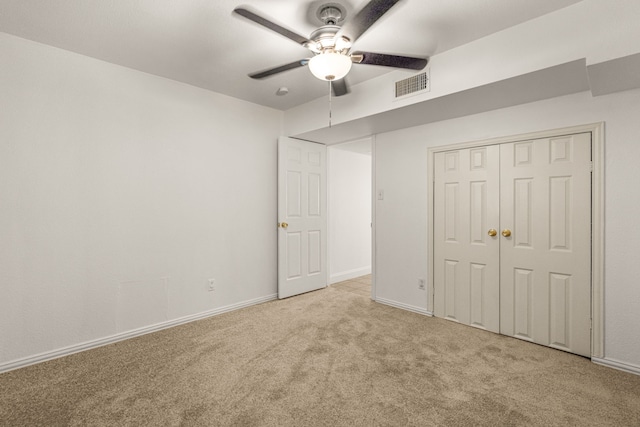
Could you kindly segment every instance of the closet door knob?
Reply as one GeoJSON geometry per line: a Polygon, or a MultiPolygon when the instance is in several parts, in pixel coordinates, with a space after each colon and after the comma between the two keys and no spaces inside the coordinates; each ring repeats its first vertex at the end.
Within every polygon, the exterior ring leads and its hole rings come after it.
{"type": "Polygon", "coordinates": [[[507,229],[503,229],[501,234],[505,237],[507,237],[511,236],[511,230],[507,229]]]}
{"type": "Polygon", "coordinates": [[[492,237],[496,236],[497,234],[497,230],[493,229],[489,229],[488,231],[488,235],[492,237]]]}

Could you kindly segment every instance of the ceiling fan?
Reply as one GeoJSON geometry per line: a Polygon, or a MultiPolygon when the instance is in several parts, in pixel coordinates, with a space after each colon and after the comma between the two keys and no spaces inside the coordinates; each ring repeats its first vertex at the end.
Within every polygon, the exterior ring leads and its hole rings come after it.
{"type": "Polygon", "coordinates": [[[427,64],[428,58],[411,57],[358,51],[351,52],[352,44],[400,0],[372,0],[344,24],[338,25],[346,18],[346,9],[337,3],[322,4],[315,15],[325,24],[312,32],[309,38],[299,35],[244,7],[237,7],[233,12],[289,39],[310,50],[314,56],[266,70],[249,74],[249,78],[262,79],[279,73],[308,65],[313,75],[322,80],[330,81],[335,96],[346,95],[349,90],[344,78],[350,70],[353,63],[360,64],[375,65],[416,70],[422,70],[427,64]]]}

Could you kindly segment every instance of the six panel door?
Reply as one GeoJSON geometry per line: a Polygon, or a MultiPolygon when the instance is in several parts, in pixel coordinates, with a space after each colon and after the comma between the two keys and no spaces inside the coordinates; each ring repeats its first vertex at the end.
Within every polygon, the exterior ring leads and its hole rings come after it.
{"type": "Polygon", "coordinates": [[[499,333],[499,240],[497,236],[490,236],[487,231],[499,225],[499,146],[487,146],[439,153],[435,155],[435,179],[434,246],[435,256],[434,271],[435,295],[434,308],[436,316],[499,333]]]}
{"type": "Polygon", "coordinates": [[[590,356],[591,294],[590,264],[591,260],[591,193],[590,180],[591,168],[591,134],[580,134],[500,145],[501,173],[501,228],[511,230],[511,236],[501,240],[500,274],[501,304],[501,333],[585,356],[590,356]]]}
{"type": "Polygon", "coordinates": [[[327,264],[326,260],[327,244],[326,146],[296,139],[280,137],[278,147],[278,224],[278,298],[285,298],[326,287],[327,283],[327,264]]]}

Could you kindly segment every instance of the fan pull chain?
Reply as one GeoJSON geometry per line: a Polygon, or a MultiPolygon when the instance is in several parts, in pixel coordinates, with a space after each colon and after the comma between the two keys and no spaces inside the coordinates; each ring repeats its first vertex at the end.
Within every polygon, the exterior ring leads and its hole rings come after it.
{"type": "Polygon", "coordinates": [[[332,80],[329,80],[329,128],[333,127],[332,126],[332,80]]]}

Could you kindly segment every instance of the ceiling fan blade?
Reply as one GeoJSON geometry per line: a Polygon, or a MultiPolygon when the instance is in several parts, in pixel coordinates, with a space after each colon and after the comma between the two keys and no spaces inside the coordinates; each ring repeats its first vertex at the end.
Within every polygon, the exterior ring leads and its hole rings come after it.
{"type": "Polygon", "coordinates": [[[336,39],[342,36],[346,37],[353,43],[364,33],[381,17],[400,0],[372,0],[352,18],[348,20],[336,34],[336,39]]]}
{"type": "Polygon", "coordinates": [[[343,78],[338,80],[334,80],[331,82],[333,93],[333,95],[337,97],[345,95],[349,93],[350,91],[348,85],[346,81],[346,78],[343,78]]]}
{"type": "Polygon", "coordinates": [[[306,44],[311,43],[307,38],[300,35],[277,24],[251,11],[244,7],[238,7],[233,10],[233,12],[262,26],[292,40],[297,43],[306,47],[306,44]]]}
{"type": "Polygon", "coordinates": [[[383,66],[408,69],[417,70],[421,70],[426,67],[428,60],[427,58],[422,58],[401,56],[367,52],[354,52],[351,56],[353,62],[362,64],[383,66]]]}
{"type": "Polygon", "coordinates": [[[249,77],[256,79],[262,79],[286,71],[308,65],[309,60],[305,59],[301,60],[266,70],[250,74],[249,73],[249,77]]]}

